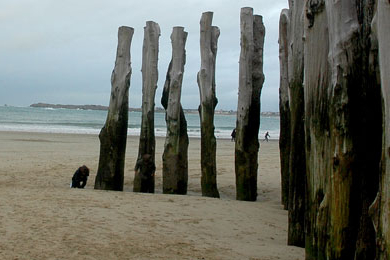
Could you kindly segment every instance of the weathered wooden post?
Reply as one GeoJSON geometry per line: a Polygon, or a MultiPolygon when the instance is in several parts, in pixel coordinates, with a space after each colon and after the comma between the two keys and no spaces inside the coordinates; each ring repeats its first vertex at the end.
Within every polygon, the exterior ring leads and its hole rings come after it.
{"type": "Polygon", "coordinates": [[[187,125],[182,107],[180,101],[183,76],[186,56],[185,55],[185,45],[187,37],[187,32],[185,32],[183,27],[174,27],[171,35],[172,47],[172,59],[169,65],[166,80],[163,91],[161,102],[166,111],[167,134],[164,147],[163,160],[163,194],[187,194],[188,172],[188,144],[187,125]]]}
{"type": "Polygon", "coordinates": [[[329,152],[331,143],[330,139],[332,132],[330,128],[329,116],[330,110],[330,98],[328,95],[331,74],[327,58],[329,53],[328,37],[329,37],[327,29],[328,23],[324,1],[314,13],[308,8],[306,12],[308,15],[304,25],[306,35],[304,52],[305,66],[305,85],[304,89],[305,95],[305,123],[306,135],[307,185],[306,230],[307,230],[306,241],[306,249],[307,259],[320,259],[325,257],[326,253],[325,245],[329,239],[325,237],[329,218],[327,208],[325,197],[328,180],[331,173],[331,153],[329,152]]]}
{"type": "MultiPolygon", "coordinates": [[[[155,144],[154,121],[155,93],[157,88],[158,74],[158,60],[159,44],[160,28],[158,24],[152,21],[148,21],[144,30],[143,54],[142,59],[142,118],[139,145],[138,159],[140,159],[146,154],[150,154],[153,165],[155,162],[155,144]]],[[[137,173],[134,178],[134,183],[133,192],[142,192],[147,191],[150,193],[154,193],[154,186],[155,180],[154,175],[150,176],[144,176],[152,179],[142,182],[140,177],[137,173]],[[146,185],[151,187],[142,187],[146,185]]]]}
{"type": "Polygon", "coordinates": [[[279,144],[281,168],[281,190],[282,203],[285,209],[288,209],[289,185],[290,172],[289,168],[290,156],[291,133],[290,110],[290,101],[288,75],[288,64],[289,42],[290,15],[289,10],[283,9],[280,16],[279,27],[279,50],[280,72],[279,102],[280,124],[280,131],[279,144]]]}
{"type": "Polygon", "coordinates": [[[376,78],[376,71],[372,69],[371,61],[376,60],[376,54],[371,51],[370,26],[373,16],[374,1],[357,2],[352,0],[343,1],[310,1],[304,14],[305,20],[305,112],[307,175],[308,188],[307,193],[307,222],[306,253],[307,259],[376,259],[375,232],[368,213],[368,208],[374,199],[378,189],[379,167],[381,152],[382,121],[380,88],[376,78]]]}
{"type": "Polygon", "coordinates": [[[258,141],[258,134],[260,123],[260,97],[262,86],[264,81],[263,66],[263,50],[265,31],[261,16],[254,16],[252,8],[247,7],[241,9],[241,49],[239,69],[239,91],[237,113],[236,131],[235,156],[236,192],[236,200],[256,201],[257,195],[257,181],[258,159],[259,142],[258,141]]]}
{"type": "Polygon", "coordinates": [[[379,191],[375,202],[371,207],[377,239],[376,241],[378,254],[376,259],[381,260],[385,260],[390,259],[390,203],[389,205],[390,197],[390,75],[390,35],[389,31],[390,25],[390,2],[387,0],[378,0],[377,3],[376,20],[373,26],[378,40],[379,61],[381,80],[382,95],[384,100],[383,112],[384,116],[383,143],[382,167],[380,177],[379,191]]]}
{"type": "Polygon", "coordinates": [[[128,124],[129,92],[131,71],[130,58],[130,49],[132,37],[134,32],[133,28],[123,26],[118,29],[118,44],[115,67],[112,73],[111,80],[112,87],[108,113],[106,122],[99,135],[100,143],[101,141],[100,150],[99,164],[94,188],[106,190],[123,190],[124,174],[125,156],[128,124]]]}
{"type": "Polygon", "coordinates": [[[202,195],[210,197],[219,197],[217,185],[216,154],[216,139],[214,135],[214,112],[218,101],[215,94],[215,69],[218,39],[220,32],[218,27],[212,25],[213,12],[206,12],[202,14],[200,22],[200,42],[201,64],[201,68],[197,76],[200,94],[200,104],[199,108],[201,131],[201,168],[202,174],[201,179],[202,195]]]}
{"type": "Polygon", "coordinates": [[[290,1],[290,10],[291,14],[290,21],[289,48],[290,48],[288,61],[289,61],[288,67],[290,99],[291,125],[291,136],[289,170],[290,170],[288,203],[289,215],[288,240],[288,244],[297,246],[304,247],[305,243],[304,219],[305,217],[305,194],[306,172],[304,116],[304,99],[303,76],[304,63],[303,54],[303,20],[304,0],[290,1]]]}

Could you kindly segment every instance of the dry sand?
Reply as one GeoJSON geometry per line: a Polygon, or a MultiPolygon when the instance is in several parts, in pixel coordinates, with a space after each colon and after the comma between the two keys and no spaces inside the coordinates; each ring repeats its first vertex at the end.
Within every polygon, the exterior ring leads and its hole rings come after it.
{"type": "Polygon", "coordinates": [[[287,213],[280,204],[280,180],[278,143],[274,141],[267,143],[262,141],[259,155],[258,202],[244,202],[235,200],[234,154],[234,144],[228,140],[218,140],[217,162],[218,176],[218,186],[222,199],[200,197],[200,139],[191,139],[189,149],[189,184],[187,196],[161,194],[162,172],[162,155],[164,139],[157,139],[156,156],[156,194],[137,194],[132,192],[133,171],[138,149],[138,138],[129,136],[127,148],[124,192],[102,191],[92,190],[98,163],[99,145],[98,137],[94,135],[82,135],[0,132],[0,259],[265,259],[304,259],[304,249],[286,246],[287,228],[287,213]],[[84,163],[92,170],[86,189],[70,189],[69,184],[74,171],[84,163]]]}

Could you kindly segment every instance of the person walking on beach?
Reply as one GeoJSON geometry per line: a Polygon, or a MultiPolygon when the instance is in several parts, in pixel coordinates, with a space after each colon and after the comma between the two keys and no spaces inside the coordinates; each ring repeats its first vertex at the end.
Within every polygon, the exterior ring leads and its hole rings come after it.
{"type": "Polygon", "coordinates": [[[232,142],[235,141],[236,133],[236,128],[234,128],[231,134],[232,139],[231,140],[232,142]]]}
{"type": "Polygon", "coordinates": [[[149,193],[154,193],[153,180],[155,172],[156,169],[155,164],[152,160],[152,156],[149,154],[144,154],[137,162],[134,169],[136,175],[138,174],[140,178],[141,184],[140,192],[149,193]]]}
{"type": "Polygon", "coordinates": [[[267,141],[268,142],[269,141],[268,137],[270,137],[268,130],[265,135],[265,139],[262,141],[267,141]]]}
{"type": "Polygon", "coordinates": [[[71,188],[81,188],[81,189],[85,187],[87,183],[87,181],[89,174],[89,170],[87,166],[83,165],[77,169],[72,178],[71,188]]]}

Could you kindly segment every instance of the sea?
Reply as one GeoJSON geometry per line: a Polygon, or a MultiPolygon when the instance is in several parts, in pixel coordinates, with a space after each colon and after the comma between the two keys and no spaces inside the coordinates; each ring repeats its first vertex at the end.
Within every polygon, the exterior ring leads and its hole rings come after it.
{"type": "MultiPolygon", "coordinates": [[[[98,134],[106,121],[107,111],[99,110],[64,109],[26,107],[0,106],[0,131],[36,132],[45,133],[59,133],[82,134],[98,134]]],[[[236,124],[236,115],[216,114],[214,120],[216,138],[221,139],[231,139],[230,135],[236,124]]],[[[270,135],[270,139],[279,139],[280,118],[277,116],[261,116],[260,123],[259,139],[263,139],[266,132],[268,131],[270,135]]],[[[186,117],[189,137],[196,137],[200,138],[200,120],[198,114],[190,113],[185,113],[186,117]]],[[[139,136],[140,132],[141,116],[141,112],[129,112],[128,136],[139,136]]],[[[165,113],[155,112],[155,135],[163,137],[166,136],[166,130],[165,113]]]]}

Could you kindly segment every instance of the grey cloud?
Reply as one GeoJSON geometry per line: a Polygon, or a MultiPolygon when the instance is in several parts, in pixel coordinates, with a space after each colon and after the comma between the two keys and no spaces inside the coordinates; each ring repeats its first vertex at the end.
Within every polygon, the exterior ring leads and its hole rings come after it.
{"type": "Polygon", "coordinates": [[[167,1],[147,0],[142,1],[70,0],[59,1],[45,0],[36,1],[28,0],[2,2],[0,13],[0,29],[2,36],[0,43],[0,104],[28,105],[38,101],[75,104],[100,104],[107,105],[109,98],[111,72],[114,64],[117,36],[117,28],[122,25],[134,27],[135,31],[131,50],[133,71],[130,93],[130,105],[140,107],[141,81],[141,64],[143,29],[146,21],[153,20],[159,23],[161,28],[158,90],[155,98],[158,106],[167,68],[171,55],[170,34],[174,25],[184,26],[189,33],[187,44],[187,61],[183,89],[183,106],[193,108],[198,107],[199,97],[196,76],[200,66],[199,53],[199,21],[203,11],[214,11],[214,24],[221,29],[217,59],[217,95],[219,99],[218,109],[236,109],[238,82],[238,61],[240,49],[239,42],[239,16],[241,7],[252,6],[256,14],[263,15],[266,28],[265,59],[264,69],[266,76],[262,97],[262,110],[278,110],[278,95],[279,73],[277,36],[278,38],[278,22],[280,10],[287,7],[287,0],[264,1],[238,0],[171,0],[167,1]],[[19,99],[17,94],[26,89],[26,96],[19,99]]]}

